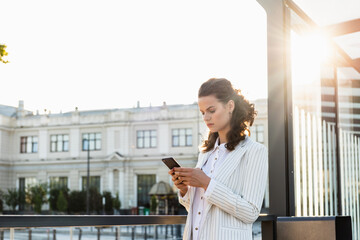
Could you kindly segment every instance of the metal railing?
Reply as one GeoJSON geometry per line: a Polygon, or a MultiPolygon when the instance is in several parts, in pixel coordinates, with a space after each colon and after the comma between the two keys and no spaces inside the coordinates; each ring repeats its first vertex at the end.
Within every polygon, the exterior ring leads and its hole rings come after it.
{"type": "MultiPolygon", "coordinates": [[[[158,236],[156,228],[159,225],[177,225],[175,232],[171,228],[171,237],[176,237],[177,239],[181,239],[182,231],[181,225],[185,224],[186,220],[186,215],[152,215],[148,216],[140,215],[2,215],[0,218],[0,239],[4,239],[4,230],[9,230],[9,239],[11,240],[15,239],[15,230],[26,230],[30,240],[33,228],[53,228],[50,233],[48,230],[48,239],[50,239],[49,234],[53,236],[51,239],[56,239],[56,228],[63,228],[70,227],[69,235],[69,239],[73,239],[73,228],[79,228],[79,239],[81,239],[82,231],[80,227],[95,227],[97,230],[97,239],[100,239],[100,229],[105,228],[124,226],[131,226],[128,238],[135,239],[135,226],[143,226],[142,235],[144,239],[150,238],[154,239],[158,239],[158,236]],[[155,229],[149,230],[147,227],[151,226],[152,224],[155,229]],[[149,234],[152,230],[151,238],[149,234]]],[[[269,215],[261,214],[257,221],[273,221],[275,218],[269,215]]],[[[114,239],[120,239],[120,232],[119,228],[116,228],[114,233],[115,237],[114,239]]],[[[165,236],[170,235],[166,226],[165,231],[166,231],[165,236]]]]}
{"type": "MultiPolygon", "coordinates": [[[[32,239],[32,234],[34,234],[33,228],[52,228],[50,232],[47,230],[48,239],[57,239],[57,228],[65,228],[70,227],[69,235],[67,239],[72,239],[75,234],[74,228],[78,229],[78,239],[82,239],[80,237],[86,233],[82,231],[81,227],[95,227],[96,231],[97,239],[100,239],[102,229],[118,226],[130,226],[130,232],[128,232],[128,238],[135,239],[138,231],[134,228],[137,226],[143,226],[141,229],[141,233],[144,239],[152,238],[154,239],[158,239],[158,232],[157,225],[178,225],[174,233],[173,229],[171,229],[172,234],[170,235],[180,238],[182,234],[180,224],[185,224],[186,220],[186,216],[182,215],[178,215],[174,216],[170,215],[153,216],[135,215],[2,215],[0,218],[0,240],[4,240],[4,229],[9,230],[9,239],[11,240],[20,238],[15,237],[15,230],[19,231],[27,230],[27,233],[22,232],[22,235],[28,235],[25,239],[32,239]],[[150,229],[149,225],[154,225],[155,230],[150,229]]],[[[114,237],[113,239],[120,239],[121,232],[119,228],[115,228],[114,237]]],[[[167,226],[165,236],[167,236],[168,229],[167,226]]]]}

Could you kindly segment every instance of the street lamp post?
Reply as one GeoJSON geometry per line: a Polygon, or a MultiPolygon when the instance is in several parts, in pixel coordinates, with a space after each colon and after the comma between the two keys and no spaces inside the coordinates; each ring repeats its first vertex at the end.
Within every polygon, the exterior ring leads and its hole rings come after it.
{"type": "Polygon", "coordinates": [[[90,197],[90,190],[89,192],[90,186],[89,178],[90,176],[90,146],[89,141],[88,139],[84,139],[84,147],[86,142],[87,144],[87,174],[86,187],[87,185],[86,194],[86,211],[87,215],[89,215],[89,211],[90,197]]]}

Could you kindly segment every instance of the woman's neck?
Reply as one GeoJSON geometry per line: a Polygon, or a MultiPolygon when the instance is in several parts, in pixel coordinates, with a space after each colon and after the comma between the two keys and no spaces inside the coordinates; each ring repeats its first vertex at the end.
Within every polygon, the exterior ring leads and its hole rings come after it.
{"type": "Polygon", "coordinates": [[[225,143],[227,143],[227,136],[226,138],[227,133],[219,132],[218,131],[219,139],[219,145],[225,143]]]}

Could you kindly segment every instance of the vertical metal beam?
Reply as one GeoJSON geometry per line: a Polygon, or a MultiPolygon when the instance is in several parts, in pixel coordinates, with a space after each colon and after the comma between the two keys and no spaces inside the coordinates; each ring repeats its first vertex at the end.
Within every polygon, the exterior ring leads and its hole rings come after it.
{"type": "Polygon", "coordinates": [[[86,183],[87,181],[86,194],[86,214],[88,215],[90,214],[89,210],[90,202],[90,180],[89,182],[90,174],[90,139],[87,139],[86,141],[85,139],[83,144],[87,143],[87,178],[86,183]]]}
{"type": "Polygon", "coordinates": [[[78,239],[81,240],[82,236],[82,230],[83,229],[79,228],[79,232],[78,239]]]}
{"type": "MultiPolygon", "coordinates": [[[[343,211],[341,201],[341,193],[342,195],[341,188],[341,174],[340,163],[341,165],[340,156],[340,129],[339,122],[340,124],[339,111],[339,92],[338,85],[339,87],[338,81],[337,70],[337,66],[338,65],[334,64],[334,73],[333,71],[334,77],[334,81],[335,87],[334,85],[335,94],[334,92],[335,98],[335,112],[336,116],[335,127],[336,147],[335,145],[336,153],[336,166],[337,164],[336,173],[336,178],[337,182],[334,184],[337,184],[337,208],[338,212],[334,214],[338,215],[342,215],[343,211]]],[[[335,52],[334,55],[336,54],[335,52]]]]}
{"type": "Polygon", "coordinates": [[[115,229],[116,229],[115,240],[119,240],[120,238],[120,234],[121,234],[120,230],[120,226],[116,226],[115,229]]]}
{"type": "Polygon", "coordinates": [[[283,0],[257,0],[260,5],[264,8],[267,14],[267,21],[268,71],[268,119],[269,129],[268,133],[269,137],[269,179],[270,213],[279,216],[292,216],[295,214],[294,193],[294,185],[292,133],[292,117],[291,113],[292,109],[291,88],[289,75],[289,52],[287,51],[289,44],[289,26],[287,26],[289,17],[289,13],[285,5],[283,0]]]}
{"type": "Polygon", "coordinates": [[[286,200],[288,204],[287,209],[287,216],[295,216],[295,187],[294,164],[294,141],[293,128],[294,130],[293,121],[293,99],[292,92],[291,65],[291,40],[291,17],[290,10],[287,6],[283,6],[284,10],[284,23],[285,27],[284,31],[285,49],[285,93],[286,111],[287,109],[285,122],[286,126],[286,130],[287,154],[286,152],[287,157],[285,165],[286,165],[287,183],[287,200],[286,200]]]}

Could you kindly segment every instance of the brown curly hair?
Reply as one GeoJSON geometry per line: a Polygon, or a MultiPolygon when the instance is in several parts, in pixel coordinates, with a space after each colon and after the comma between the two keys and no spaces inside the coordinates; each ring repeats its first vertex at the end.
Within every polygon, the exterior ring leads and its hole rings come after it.
{"type": "MultiPolygon", "coordinates": [[[[249,103],[241,93],[241,91],[237,89],[234,89],[230,81],[224,78],[212,78],[202,84],[198,92],[198,98],[212,95],[216,97],[221,103],[226,104],[231,100],[233,100],[235,105],[230,122],[230,130],[227,134],[227,141],[226,148],[230,151],[234,150],[239,143],[241,141],[245,139],[246,131],[250,133],[249,127],[253,124],[257,112],[255,111],[254,104],[249,103]]],[[[207,152],[213,149],[217,138],[219,136],[217,132],[209,132],[208,139],[204,141],[201,147],[203,152],[207,152]]]]}

